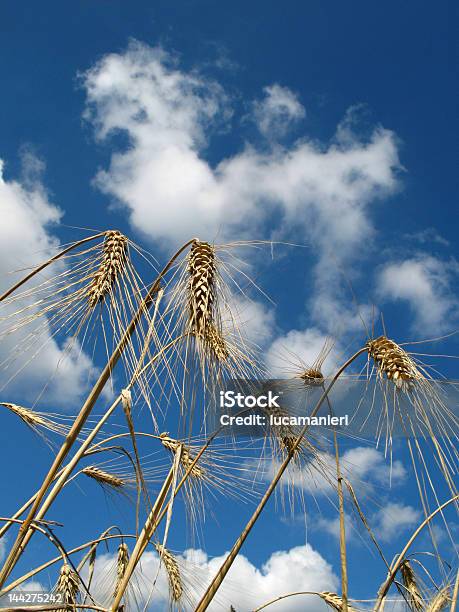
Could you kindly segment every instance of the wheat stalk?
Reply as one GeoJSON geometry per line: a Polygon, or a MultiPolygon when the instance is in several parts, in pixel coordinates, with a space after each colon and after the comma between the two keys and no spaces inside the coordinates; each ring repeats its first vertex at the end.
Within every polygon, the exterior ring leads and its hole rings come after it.
{"type": "Polygon", "coordinates": [[[89,466],[82,469],[82,473],[98,482],[103,485],[107,485],[116,489],[122,488],[126,484],[124,480],[118,476],[105,471],[101,469],[94,466],[89,466]]]}
{"type": "Polygon", "coordinates": [[[65,563],[61,568],[56,588],[58,594],[62,595],[62,602],[73,606],[77,603],[77,599],[79,591],[79,578],[75,571],[71,568],[69,564],[65,563]]]}
{"type": "Polygon", "coordinates": [[[87,297],[90,307],[94,307],[105,298],[105,297],[112,289],[118,277],[122,272],[126,263],[128,239],[117,230],[113,230],[106,233],[103,248],[102,259],[100,265],[93,278],[87,291],[87,297]]]}
{"type": "Polygon", "coordinates": [[[174,555],[166,548],[162,544],[156,543],[154,545],[164,564],[168,577],[171,595],[174,602],[179,601],[183,593],[183,585],[180,571],[178,563],[174,555]]]}
{"type": "Polygon", "coordinates": [[[205,470],[200,466],[196,464],[193,465],[193,458],[189,448],[181,442],[170,437],[167,432],[163,432],[159,437],[164,447],[168,449],[174,455],[181,446],[181,452],[180,463],[186,472],[191,466],[190,476],[197,479],[203,479],[206,474],[205,470]]]}
{"type": "Polygon", "coordinates": [[[406,351],[395,342],[384,336],[378,338],[367,342],[366,347],[369,355],[374,361],[380,375],[385,375],[387,379],[393,381],[398,388],[405,386],[411,387],[415,381],[424,380],[424,377],[417,368],[415,363],[406,351]]]}

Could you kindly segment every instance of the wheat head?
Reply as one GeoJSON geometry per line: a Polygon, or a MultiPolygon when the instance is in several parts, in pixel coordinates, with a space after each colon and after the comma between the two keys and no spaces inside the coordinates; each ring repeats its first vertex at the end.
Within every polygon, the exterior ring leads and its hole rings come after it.
{"type": "Polygon", "coordinates": [[[420,611],[424,609],[424,604],[422,595],[419,589],[414,571],[411,565],[406,558],[401,564],[400,569],[402,576],[403,583],[405,587],[409,594],[410,601],[411,607],[414,610],[420,611]]]}
{"type": "Polygon", "coordinates": [[[298,376],[305,384],[307,386],[321,386],[324,382],[324,377],[320,369],[312,367],[311,368],[307,368],[301,372],[298,376]]]}
{"type": "Polygon", "coordinates": [[[451,601],[451,594],[448,586],[443,588],[438,591],[427,605],[425,611],[426,612],[440,612],[446,609],[446,605],[451,601]]]}
{"type": "Polygon", "coordinates": [[[188,258],[188,295],[189,323],[191,332],[204,340],[208,329],[209,325],[213,323],[213,315],[216,302],[216,265],[215,248],[208,243],[197,240],[192,244],[188,258]]]}
{"type": "Polygon", "coordinates": [[[107,485],[114,488],[119,489],[125,485],[125,481],[118,476],[112,474],[94,466],[90,466],[83,468],[82,473],[98,482],[103,485],[107,485]]]}
{"type": "Polygon", "coordinates": [[[79,591],[79,578],[75,571],[71,568],[69,564],[65,563],[64,564],[61,569],[57,584],[56,590],[62,597],[63,603],[74,605],[76,604],[79,591]]]}
{"type": "MultiPolygon", "coordinates": [[[[181,442],[170,437],[166,431],[159,436],[163,446],[169,450],[173,454],[175,454],[180,446],[182,446],[180,462],[183,468],[187,471],[193,462],[193,458],[189,448],[181,442]]],[[[190,476],[197,479],[203,479],[205,475],[205,470],[196,463],[191,469],[190,476]]]]}
{"type": "Polygon", "coordinates": [[[92,280],[87,291],[87,297],[90,307],[94,307],[105,298],[106,295],[110,293],[118,277],[124,270],[126,263],[128,238],[116,230],[106,232],[104,242],[101,263],[92,280]]]}
{"type": "Polygon", "coordinates": [[[392,340],[384,336],[378,338],[367,342],[366,347],[369,355],[374,361],[381,376],[385,375],[387,379],[393,381],[396,386],[400,388],[406,385],[409,387],[417,380],[423,380],[424,378],[417,368],[415,363],[405,350],[392,340]]]}
{"type": "Polygon", "coordinates": [[[5,402],[0,402],[0,406],[3,406],[16,415],[28,426],[35,430],[39,427],[64,435],[67,433],[67,428],[62,424],[52,421],[31,409],[13,403],[5,402]]]}
{"type": "Polygon", "coordinates": [[[163,562],[168,576],[171,596],[174,602],[179,601],[183,593],[183,585],[179,566],[175,557],[169,550],[159,543],[154,543],[155,547],[163,562]]]}
{"type": "Polygon", "coordinates": [[[129,560],[129,551],[127,545],[123,542],[118,546],[117,561],[116,572],[117,574],[115,587],[114,592],[114,597],[118,592],[118,590],[122,582],[129,560]]]}
{"type": "MultiPolygon", "coordinates": [[[[335,593],[329,592],[321,592],[317,593],[327,605],[338,612],[342,612],[344,608],[343,604],[343,600],[340,596],[335,593]]],[[[348,604],[347,608],[349,612],[356,612],[355,608],[354,608],[348,604]]]]}

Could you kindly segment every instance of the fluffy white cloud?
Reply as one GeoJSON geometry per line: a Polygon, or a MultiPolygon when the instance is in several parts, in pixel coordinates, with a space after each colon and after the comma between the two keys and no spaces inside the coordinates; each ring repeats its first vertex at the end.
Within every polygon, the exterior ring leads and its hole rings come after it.
{"type": "MultiPolygon", "coordinates": [[[[320,554],[309,545],[305,544],[287,550],[274,552],[259,569],[242,554],[237,557],[209,610],[216,612],[234,606],[236,610],[250,610],[276,596],[295,591],[335,591],[338,587],[338,580],[331,567],[320,554]]],[[[189,549],[177,558],[185,586],[184,610],[192,610],[208,584],[217,572],[227,555],[211,558],[203,551],[198,549],[189,549]]],[[[163,569],[158,572],[158,556],[148,551],[142,558],[141,567],[137,574],[135,591],[138,599],[147,600],[150,595],[151,609],[168,610],[167,592],[167,578],[163,569]],[[152,585],[157,576],[156,589],[152,592],[152,585]]],[[[114,556],[104,555],[96,561],[95,583],[98,595],[104,602],[104,591],[110,592],[110,577],[116,578],[114,556]]],[[[317,598],[312,596],[287,599],[271,607],[275,610],[285,612],[328,610],[326,606],[317,598]]]]}
{"type": "MultiPolygon", "coordinates": [[[[376,512],[367,517],[369,524],[377,538],[381,542],[390,542],[402,536],[407,530],[416,528],[422,518],[420,512],[411,506],[396,502],[389,502],[384,505],[376,512]]],[[[362,524],[355,514],[353,517],[346,515],[345,518],[346,538],[348,542],[353,541],[362,536],[362,524]]],[[[331,519],[319,519],[320,526],[334,537],[339,540],[340,532],[340,522],[339,517],[331,519]]],[[[363,533],[364,538],[368,537],[365,530],[363,533]]]]}
{"type": "Polygon", "coordinates": [[[449,261],[443,261],[428,254],[420,254],[415,257],[386,264],[381,270],[378,279],[378,290],[383,299],[387,299],[406,302],[410,307],[414,315],[413,326],[416,330],[431,333],[447,331],[457,319],[459,308],[459,303],[452,289],[452,283],[459,270],[458,263],[449,261]]]}
{"type": "MultiPolygon", "coordinates": [[[[400,460],[386,461],[382,452],[370,447],[355,447],[342,453],[340,460],[341,473],[352,485],[356,492],[366,494],[374,489],[374,485],[387,487],[399,485],[406,478],[406,470],[400,460]]],[[[334,454],[323,451],[318,453],[316,458],[302,468],[291,467],[285,484],[293,485],[315,496],[320,495],[328,495],[333,493],[336,483],[336,466],[334,454]]],[[[265,467],[263,478],[270,482],[276,472],[279,465],[274,461],[270,460],[265,467]]]]}
{"type": "MultiPolygon", "coordinates": [[[[282,377],[291,376],[298,372],[302,365],[311,366],[316,360],[329,339],[318,328],[310,328],[302,331],[298,330],[291,330],[286,334],[275,339],[270,346],[266,357],[267,365],[272,375],[276,377],[282,377]]],[[[333,351],[331,351],[324,363],[322,371],[326,376],[335,370],[338,364],[337,359],[333,351]]]]}
{"type": "Polygon", "coordinates": [[[246,298],[242,296],[234,295],[230,304],[231,314],[238,326],[244,332],[244,336],[252,343],[260,347],[264,347],[271,339],[275,328],[275,317],[274,310],[264,303],[246,298]]]}
{"type": "Polygon", "coordinates": [[[381,541],[390,541],[395,537],[401,534],[402,531],[415,527],[420,522],[421,516],[420,512],[411,506],[395,502],[389,502],[379,510],[379,512],[373,517],[373,521],[376,526],[375,532],[381,541]]]}
{"type": "MultiPolygon", "coordinates": [[[[345,143],[339,134],[334,142],[324,146],[302,139],[289,148],[276,147],[268,152],[259,151],[247,143],[243,150],[213,166],[205,158],[206,137],[216,120],[227,115],[228,102],[219,85],[196,74],[182,72],[164,51],[133,42],[125,53],[107,55],[83,76],[88,102],[88,116],[94,122],[99,139],[120,132],[129,138],[129,146],[112,155],[110,167],[97,175],[97,186],[127,207],[132,224],[151,239],[163,239],[174,243],[195,234],[210,240],[216,236],[256,236],[266,229],[266,222],[274,210],[279,221],[274,229],[275,236],[288,232],[312,239],[322,248],[344,252],[357,247],[372,231],[366,210],[376,197],[388,194],[396,187],[397,151],[393,134],[381,128],[376,128],[368,141],[363,142],[347,133],[345,143]]],[[[273,88],[270,99],[279,99],[279,92],[288,97],[285,91],[273,88]]]]}
{"type": "Polygon", "coordinates": [[[306,113],[296,94],[286,87],[275,84],[264,88],[264,99],[254,102],[254,118],[261,133],[269,139],[274,139],[285,134],[293,123],[305,117],[306,113]]]}
{"type": "MultiPolygon", "coordinates": [[[[1,337],[0,354],[0,386],[2,390],[2,399],[11,400],[10,393],[14,394],[16,401],[33,401],[49,380],[45,400],[60,408],[67,407],[79,399],[95,372],[90,359],[76,342],[71,345],[64,340],[61,344],[53,337],[45,319],[41,319],[43,326],[38,342],[34,342],[31,327],[1,337]],[[14,356],[20,341],[26,342],[27,352],[6,361],[7,356],[14,356]],[[19,370],[20,374],[8,384],[12,374],[19,370]]],[[[0,291],[4,291],[24,275],[24,268],[32,268],[55,253],[59,241],[52,235],[52,227],[59,222],[61,211],[49,201],[48,195],[40,180],[40,174],[43,168],[42,163],[30,154],[25,154],[22,182],[3,179],[3,163],[0,159],[0,209],[2,221],[0,225],[0,291]]],[[[7,329],[10,323],[1,319],[16,308],[4,304],[0,313],[0,330],[7,329]]],[[[30,298],[21,301],[21,308],[31,303],[30,298]]]]}
{"type": "MultiPolygon", "coordinates": [[[[268,151],[249,142],[231,155],[210,164],[207,148],[211,135],[221,128],[232,129],[230,101],[219,84],[204,77],[196,71],[184,72],[173,57],[161,49],[133,42],[125,52],[106,55],[82,76],[87,95],[87,119],[91,121],[100,141],[121,133],[127,140],[126,146],[116,144],[108,168],[98,171],[95,184],[127,211],[133,227],[150,240],[162,243],[168,247],[195,236],[210,240],[250,239],[262,237],[295,239],[313,246],[311,262],[316,265],[309,307],[314,323],[331,334],[354,330],[362,324],[353,309],[348,307],[349,296],[342,293],[343,278],[337,271],[337,261],[347,268],[357,254],[361,256],[361,245],[372,238],[374,231],[371,219],[371,209],[377,199],[389,195],[397,188],[398,154],[394,133],[377,126],[368,138],[361,139],[354,130],[357,110],[351,109],[337,128],[335,136],[329,143],[312,142],[305,134],[287,148],[273,141],[268,151]]],[[[265,88],[264,97],[253,105],[254,118],[262,132],[274,135],[303,116],[305,112],[295,93],[276,84],[265,88]]]]}

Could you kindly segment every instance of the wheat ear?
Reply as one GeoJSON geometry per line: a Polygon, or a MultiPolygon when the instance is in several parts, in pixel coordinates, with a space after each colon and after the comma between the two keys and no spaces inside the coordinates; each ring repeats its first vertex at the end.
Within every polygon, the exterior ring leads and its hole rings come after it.
{"type": "Polygon", "coordinates": [[[204,338],[209,325],[213,320],[213,313],[216,301],[216,265],[215,250],[209,243],[196,240],[191,247],[188,260],[189,288],[188,294],[189,318],[189,322],[192,333],[199,337],[204,338]]]}
{"type": "Polygon", "coordinates": [[[128,238],[116,230],[106,232],[103,248],[101,263],[92,280],[87,291],[87,297],[89,305],[93,307],[103,300],[107,294],[109,294],[125,267],[127,255],[128,238]]]}
{"type": "Polygon", "coordinates": [[[114,591],[114,597],[117,594],[124,577],[129,560],[129,551],[127,545],[123,542],[118,546],[117,563],[116,570],[117,574],[115,586],[114,591]]]}
{"type": "MultiPolygon", "coordinates": [[[[339,612],[343,612],[345,609],[343,600],[340,596],[335,593],[331,592],[318,592],[317,594],[322,600],[326,602],[329,607],[339,612]]],[[[348,612],[356,612],[355,608],[352,607],[347,604],[347,608],[348,612]]]]}
{"type": "Polygon", "coordinates": [[[28,426],[35,430],[39,427],[64,435],[67,431],[68,428],[58,423],[52,421],[31,409],[20,406],[13,403],[4,402],[0,402],[0,405],[3,406],[16,415],[28,426]]]}
{"type": "Polygon", "coordinates": [[[414,571],[409,561],[406,558],[402,563],[400,567],[400,571],[402,575],[403,583],[405,587],[409,594],[410,602],[411,607],[415,610],[419,611],[424,609],[423,598],[418,585],[414,571]]]}
{"type": "Polygon", "coordinates": [[[174,602],[179,601],[183,593],[183,585],[179,565],[174,555],[166,548],[162,544],[156,543],[154,545],[161,559],[164,562],[164,566],[167,572],[171,596],[174,602]]]}
{"type": "Polygon", "coordinates": [[[411,387],[415,381],[424,380],[423,376],[417,368],[415,363],[406,351],[395,342],[384,336],[378,338],[367,342],[366,346],[369,355],[375,363],[380,375],[385,376],[395,384],[399,389],[404,386],[411,387]]]}
{"type": "Polygon", "coordinates": [[[61,569],[57,584],[56,590],[62,597],[62,602],[73,606],[77,603],[77,599],[79,591],[79,578],[75,571],[65,562],[61,569]]]}
{"type": "Polygon", "coordinates": [[[193,458],[189,448],[181,442],[170,437],[167,432],[163,432],[159,437],[164,447],[166,448],[174,455],[181,446],[181,451],[180,462],[182,466],[186,471],[191,467],[190,476],[197,479],[203,479],[205,475],[205,470],[200,466],[196,464],[193,465],[193,458]]]}
{"type": "Polygon", "coordinates": [[[447,604],[451,601],[451,597],[450,588],[447,586],[438,591],[426,607],[425,612],[440,612],[445,609],[447,604]]]}
{"type": "Polygon", "coordinates": [[[82,473],[98,482],[103,485],[107,485],[116,489],[122,488],[126,484],[124,480],[118,476],[110,473],[94,466],[89,466],[82,469],[82,473]]]}

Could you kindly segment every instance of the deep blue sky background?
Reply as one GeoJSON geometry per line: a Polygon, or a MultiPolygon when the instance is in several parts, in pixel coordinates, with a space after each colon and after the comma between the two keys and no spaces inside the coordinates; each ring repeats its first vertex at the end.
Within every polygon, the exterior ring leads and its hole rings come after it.
{"type": "MultiPolygon", "coordinates": [[[[138,2],[134,5],[116,0],[112,2],[36,3],[2,2],[1,37],[2,96],[0,101],[1,155],[8,161],[7,176],[18,171],[17,152],[20,145],[30,142],[48,165],[46,180],[58,203],[67,210],[65,223],[79,225],[84,211],[90,211],[95,225],[102,196],[89,186],[96,168],[104,163],[107,151],[93,144],[91,131],[83,126],[81,116],[85,97],[75,75],[91,66],[104,53],[122,51],[131,37],[178,52],[185,68],[206,63],[210,74],[217,72],[212,62],[222,57],[234,64],[234,70],[218,71],[218,76],[230,88],[252,100],[262,87],[275,81],[297,91],[308,112],[308,134],[319,139],[329,138],[348,107],[361,103],[368,105],[370,124],[377,122],[396,132],[402,142],[402,162],[407,170],[396,217],[385,224],[390,235],[391,226],[401,226],[412,232],[434,225],[446,239],[454,240],[456,229],[450,214],[455,212],[458,191],[457,166],[457,77],[456,8],[453,2],[389,2],[379,4],[357,1],[351,3],[321,2],[234,2],[229,4],[208,2],[138,2]]],[[[214,144],[216,159],[241,143],[227,138],[214,144]]]]}
{"type": "MultiPolygon", "coordinates": [[[[458,70],[457,3],[443,1],[331,2],[327,0],[268,2],[157,1],[131,3],[123,0],[18,2],[7,0],[0,5],[0,157],[6,161],[5,178],[19,177],[21,147],[31,147],[46,163],[45,183],[51,193],[51,200],[65,210],[64,224],[102,229],[112,225],[130,231],[124,214],[106,207],[109,200],[90,184],[99,167],[106,167],[112,151],[111,144],[95,144],[92,130],[82,119],[86,96],[76,76],[108,52],[122,52],[131,37],[154,46],[160,44],[179,55],[182,69],[199,65],[204,73],[217,78],[236,98],[236,108],[243,114],[245,99],[255,99],[263,87],[275,82],[295,90],[307,111],[307,135],[315,140],[328,141],[348,107],[364,103],[369,125],[380,124],[396,133],[400,141],[400,158],[406,171],[402,177],[403,188],[395,195],[390,216],[383,208],[375,211],[376,226],[384,232],[384,248],[397,250],[401,234],[433,228],[451,244],[447,256],[457,255],[458,141],[457,104],[458,70]]],[[[270,552],[304,542],[304,533],[297,523],[288,525],[271,515],[253,534],[245,553],[258,567],[270,552]]],[[[366,550],[358,545],[352,551],[350,581],[360,576],[359,589],[352,595],[365,597],[374,592],[384,573],[381,563],[368,564],[366,550]]],[[[210,554],[221,554],[234,541],[236,516],[223,514],[218,527],[209,527],[205,546],[210,554]]],[[[238,150],[251,129],[250,125],[213,139],[207,155],[212,163],[238,150]]],[[[38,483],[50,456],[35,460],[25,455],[11,479],[38,483]]],[[[336,557],[336,540],[311,532],[311,541],[331,563],[336,557]]],[[[98,532],[106,525],[104,516],[95,516],[90,504],[80,512],[98,532]]],[[[16,451],[13,435],[2,446],[8,457],[16,451]]],[[[403,500],[414,502],[414,489],[408,486],[403,500]]],[[[21,492],[16,499],[9,497],[11,508],[25,496],[21,492]]],[[[75,233],[59,229],[63,241],[75,233]]],[[[77,531],[68,544],[81,541],[77,531]]],[[[42,455],[30,439],[30,450],[42,455]]],[[[57,515],[66,509],[56,506],[57,515]]],[[[177,537],[176,548],[184,544],[177,537]]]]}

